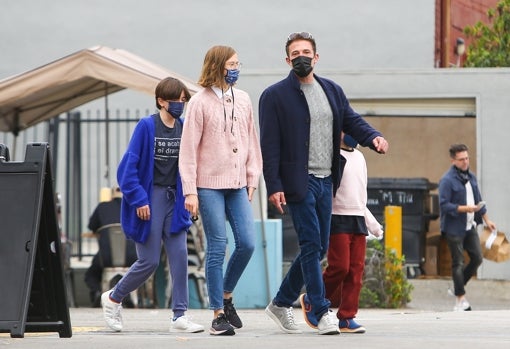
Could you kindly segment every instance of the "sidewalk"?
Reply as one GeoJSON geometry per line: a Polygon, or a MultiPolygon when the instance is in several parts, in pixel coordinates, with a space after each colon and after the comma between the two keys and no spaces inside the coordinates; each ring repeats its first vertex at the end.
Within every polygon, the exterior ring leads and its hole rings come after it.
{"type": "MultiPolygon", "coordinates": [[[[450,277],[443,278],[423,279],[408,279],[414,286],[411,296],[413,298],[406,308],[434,311],[451,311],[455,302],[455,297],[447,295],[448,288],[453,289],[453,284],[450,277]]],[[[466,296],[474,310],[510,310],[510,281],[471,279],[466,286],[466,296]]]]}
{"type": "MultiPolygon", "coordinates": [[[[497,310],[462,312],[441,312],[414,310],[361,310],[358,315],[358,319],[367,329],[366,334],[343,334],[336,336],[321,336],[305,324],[298,309],[295,316],[304,333],[291,335],[282,333],[262,310],[240,310],[239,313],[245,323],[245,327],[236,331],[236,335],[231,337],[212,336],[205,332],[197,334],[170,334],[168,330],[169,320],[169,312],[165,310],[137,310],[127,309],[123,312],[125,325],[122,333],[114,333],[108,330],[103,322],[101,309],[75,308],[70,311],[73,330],[73,338],[58,338],[58,334],[50,333],[39,334],[25,333],[25,339],[12,339],[6,334],[0,335],[0,347],[17,348],[66,348],[81,349],[104,348],[122,349],[137,348],[170,348],[174,347],[203,349],[208,348],[235,348],[239,349],[264,348],[324,348],[330,346],[341,346],[347,348],[443,348],[455,346],[459,348],[495,348],[510,344],[510,310],[497,310]]],[[[211,319],[211,312],[206,310],[192,310],[188,313],[197,322],[209,326],[211,319]]]]}
{"type": "MultiPolygon", "coordinates": [[[[449,348],[454,346],[460,348],[499,348],[510,345],[510,300],[509,282],[488,282],[476,280],[467,289],[473,291],[470,300],[474,310],[470,312],[451,312],[454,300],[445,294],[450,280],[412,280],[415,286],[414,299],[405,309],[361,309],[356,319],[367,328],[366,334],[343,334],[336,336],[321,336],[305,324],[300,309],[295,309],[295,317],[304,333],[292,335],[282,333],[262,309],[237,309],[246,327],[236,331],[236,335],[231,337],[214,337],[205,332],[197,334],[169,334],[170,311],[165,309],[123,309],[124,329],[122,333],[113,333],[106,327],[102,317],[102,310],[97,308],[71,308],[70,311],[73,334],[72,338],[59,338],[57,333],[25,333],[25,338],[13,339],[7,334],[0,334],[0,347],[17,348],[49,348],[54,349],[65,348],[82,349],[105,348],[121,349],[140,348],[170,348],[174,347],[199,349],[212,348],[250,349],[255,348],[320,348],[336,346],[351,348],[449,348]],[[484,300],[479,299],[477,292],[482,292],[486,286],[492,290],[483,295],[484,300]],[[503,296],[492,297],[500,292],[503,296]]],[[[208,328],[212,319],[212,311],[192,309],[187,313],[192,319],[208,328]]]]}

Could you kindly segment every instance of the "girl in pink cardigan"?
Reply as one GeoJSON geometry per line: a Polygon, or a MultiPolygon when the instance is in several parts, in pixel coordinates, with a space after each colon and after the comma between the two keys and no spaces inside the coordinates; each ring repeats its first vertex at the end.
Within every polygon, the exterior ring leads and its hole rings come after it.
{"type": "Polygon", "coordinates": [[[233,48],[225,46],[213,46],[206,54],[199,82],[204,89],[195,94],[188,103],[181,142],[179,161],[186,209],[195,217],[200,213],[207,243],[206,258],[206,278],[211,309],[215,312],[209,334],[216,335],[235,335],[234,328],[242,328],[242,322],[237,314],[232,301],[232,294],[237,283],[249,261],[254,250],[255,234],[254,221],[250,202],[257,186],[262,169],[262,158],[254,121],[251,101],[247,93],[233,87],[238,77],[240,65],[237,54],[233,48]],[[234,234],[235,248],[229,259],[224,276],[223,267],[227,247],[226,220],[228,220],[234,234]]]}

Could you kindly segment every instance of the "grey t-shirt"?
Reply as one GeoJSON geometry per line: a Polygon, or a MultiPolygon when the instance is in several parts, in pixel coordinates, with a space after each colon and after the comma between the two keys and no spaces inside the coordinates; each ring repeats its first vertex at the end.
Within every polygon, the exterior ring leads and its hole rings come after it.
{"type": "Polygon", "coordinates": [[[327,176],[331,175],[331,168],[333,153],[333,138],[332,140],[333,116],[332,111],[326,95],[319,83],[315,80],[311,84],[302,83],[301,88],[306,98],[310,113],[310,137],[308,170],[310,174],[321,176],[327,176]]]}

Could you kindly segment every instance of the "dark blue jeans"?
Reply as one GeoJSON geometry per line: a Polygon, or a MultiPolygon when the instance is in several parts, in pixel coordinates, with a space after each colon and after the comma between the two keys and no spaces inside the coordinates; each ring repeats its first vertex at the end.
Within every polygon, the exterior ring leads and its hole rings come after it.
{"type": "Polygon", "coordinates": [[[454,236],[446,234],[446,238],[450,251],[452,259],[452,277],[454,285],[454,294],[457,296],[465,295],[465,291],[464,287],[470,279],[470,278],[476,274],[478,268],[481,264],[483,260],[479,237],[475,227],[470,230],[466,231],[465,236],[454,236]],[[466,267],[464,267],[464,250],[467,252],[470,260],[466,267]]]}
{"type": "Polygon", "coordinates": [[[325,297],[325,291],[322,274],[321,261],[328,249],[332,206],[332,184],[331,177],[319,178],[310,175],[307,196],[300,202],[287,203],[291,212],[295,229],[299,239],[300,252],[293,262],[279,289],[274,301],[277,305],[289,307],[298,297],[304,284],[314,313],[319,320],[329,309],[331,303],[325,297]]]}

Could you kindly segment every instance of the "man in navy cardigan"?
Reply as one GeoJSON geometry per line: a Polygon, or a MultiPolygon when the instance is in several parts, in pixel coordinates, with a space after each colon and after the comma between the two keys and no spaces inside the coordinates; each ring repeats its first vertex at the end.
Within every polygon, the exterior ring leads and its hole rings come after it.
{"type": "Polygon", "coordinates": [[[454,293],[456,300],[454,311],[470,311],[471,307],[465,296],[466,292],[464,287],[467,283],[476,273],[483,260],[479,236],[476,227],[484,222],[492,230],[496,229],[495,224],[489,219],[485,205],[482,199],[476,176],[469,169],[469,160],[468,147],[464,144],[452,144],[449,150],[450,157],[452,165],[440,180],[438,189],[439,193],[441,231],[448,244],[452,259],[452,277],[454,285],[454,293]],[[464,266],[464,250],[469,254],[469,262],[464,266]]]}
{"type": "Polygon", "coordinates": [[[377,130],[373,129],[360,115],[353,111],[341,87],[332,81],[313,74],[313,69],[319,58],[315,41],[310,32],[292,33],[286,43],[287,62],[292,69],[287,78],[267,88],[262,94],[259,102],[260,134],[264,177],[270,202],[283,214],[286,204],[290,209],[295,229],[298,235],[300,252],[292,264],[275,297],[266,308],[266,312],[285,333],[300,333],[292,315],[292,305],[305,284],[307,293],[300,296],[306,322],[321,334],[338,334],[338,321],[329,310],[330,303],[325,297],[321,266],[320,262],[328,248],[332,201],[333,196],[339,186],[341,175],[340,136],[342,131],[350,135],[363,146],[367,146],[380,153],[388,151],[388,143],[377,130]]]}

